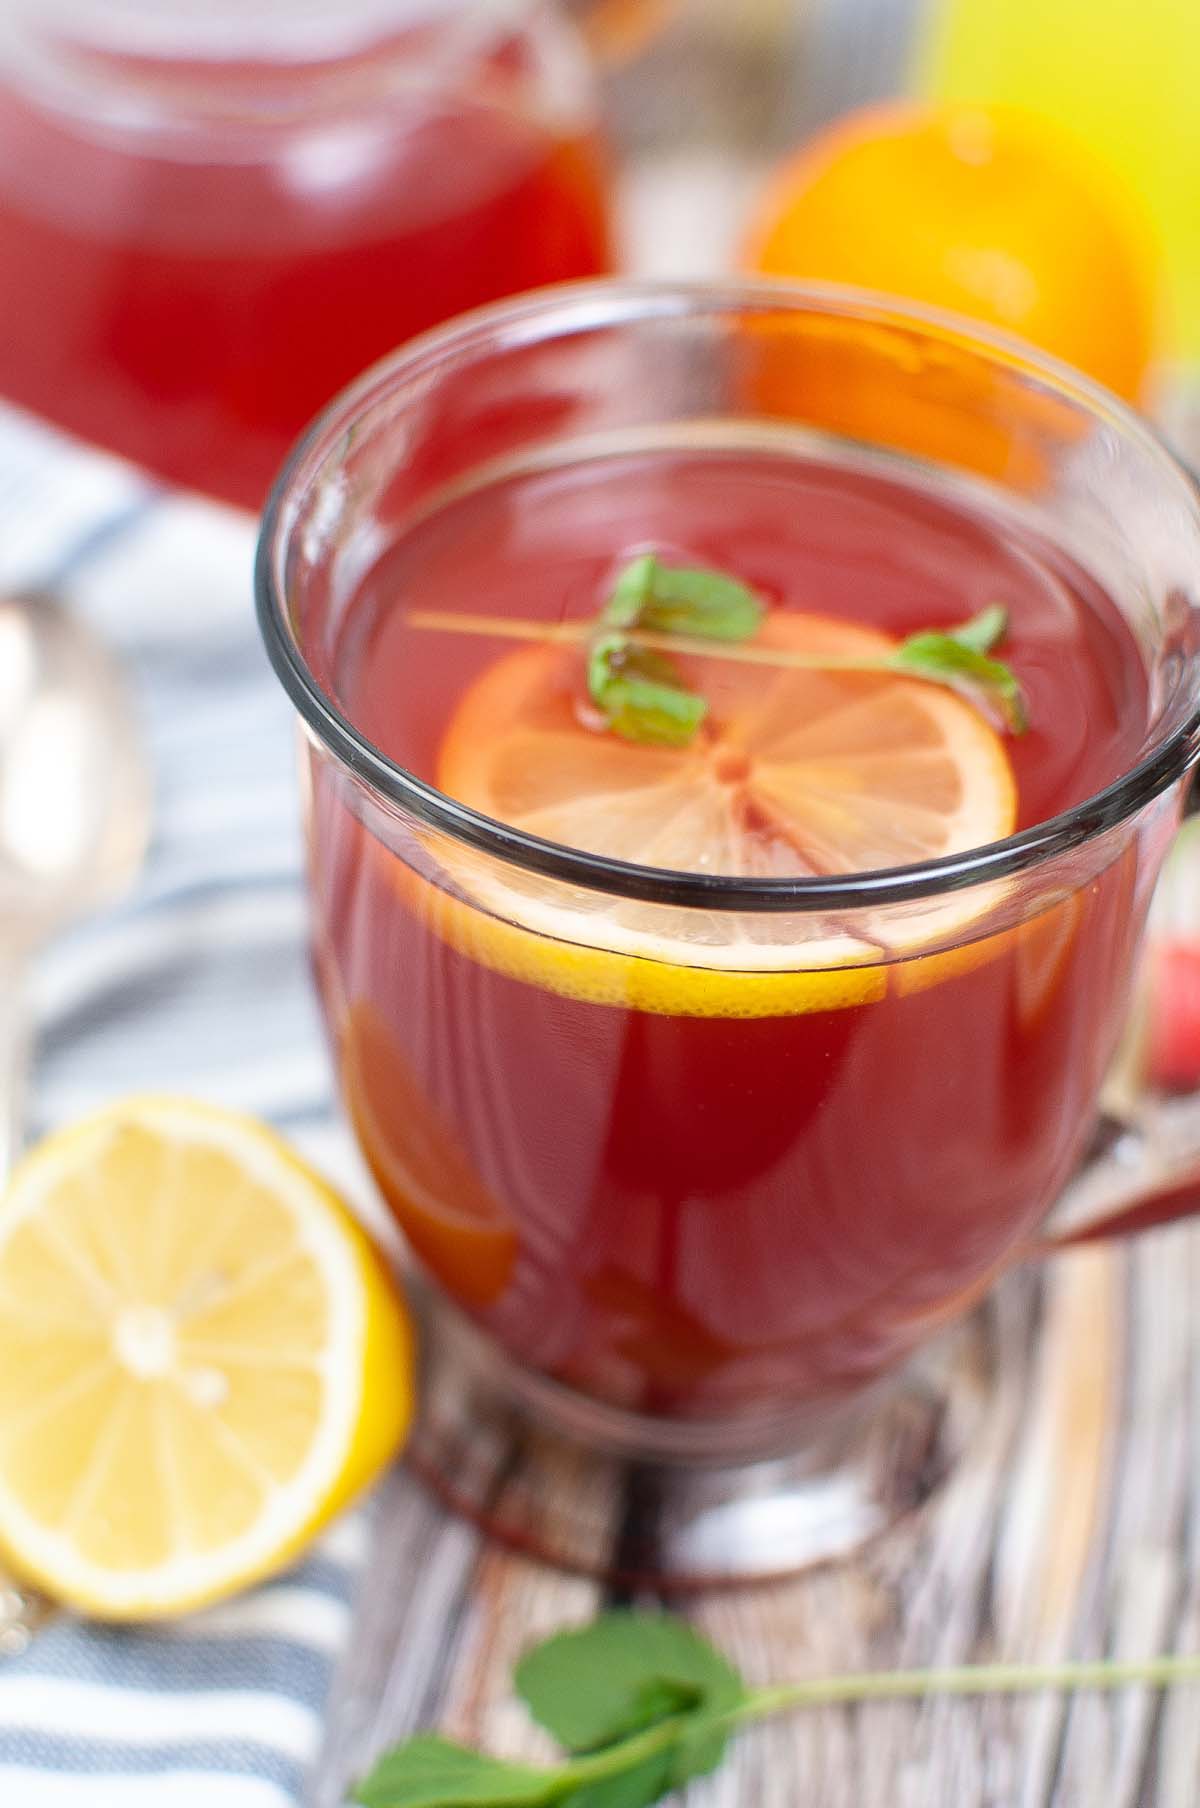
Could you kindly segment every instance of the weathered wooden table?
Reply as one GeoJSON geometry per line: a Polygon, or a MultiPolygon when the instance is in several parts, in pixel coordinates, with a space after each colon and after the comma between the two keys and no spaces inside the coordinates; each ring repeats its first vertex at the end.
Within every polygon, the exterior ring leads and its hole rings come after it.
{"type": "MultiPolygon", "coordinates": [[[[690,1597],[683,1609],[757,1681],[850,1670],[1200,1651],[1200,1228],[1160,1231],[1134,1250],[1091,1250],[1057,1258],[1041,1279],[1017,1275],[1000,1291],[991,1320],[1001,1378],[966,1462],[930,1503],[859,1556],[782,1585],[690,1597]]],[[[1114,1695],[886,1704],[812,1712],[745,1734],[718,1775],[693,1789],[688,1801],[714,1808],[1189,1808],[1200,1800],[1200,1691],[1183,1687],[1165,1696],[1134,1687],[1114,1695]]],[[[414,1477],[399,1472],[384,1491],[352,1645],[335,1684],[327,1743],[313,1786],[312,1808],[339,1808],[347,1785],[382,1747],[418,1728],[435,1727],[510,1755],[546,1755],[508,1686],[515,1657],[532,1638],[589,1616],[606,1602],[601,1588],[510,1555],[443,1511],[414,1477]]]]}

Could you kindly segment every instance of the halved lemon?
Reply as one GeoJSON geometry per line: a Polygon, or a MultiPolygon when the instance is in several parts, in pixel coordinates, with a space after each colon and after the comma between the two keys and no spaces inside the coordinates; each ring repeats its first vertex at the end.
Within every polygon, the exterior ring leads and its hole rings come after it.
{"type": "Polygon", "coordinates": [[[387,1270],[334,1192],[257,1122],[186,1101],[144,1097],[121,1103],[47,1140],[22,1163],[0,1208],[0,1552],[16,1571],[80,1610],[111,1619],[155,1617],[207,1604],[279,1567],[391,1459],[403,1441],[412,1403],[412,1351],[408,1315],[387,1270]]]}
{"type": "MultiPolygon", "coordinates": [[[[580,705],[579,653],[559,646],[533,646],[497,659],[464,695],[443,739],[437,775],[440,788],[491,817],[551,841],[634,864],[679,872],[766,878],[847,875],[926,861],[1002,839],[1015,827],[1018,795],[1002,738],[968,701],[937,685],[888,673],[853,670],[854,662],[884,659],[897,644],[877,630],[815,615],[778,611],[768,614],[753,644],[760,654],[843,663],[832,669],[741,662],[719,656],[679,660],[687,683],[707,697],[711,710],[699,737],[687,750],[640,745],[588,727],[580,705]]],[[[475,957],[570,993],[679,1014],[730,1015],[786,1014],[868,1001],[886,990],[886,960],[959,932],[995,900],[964,892],[900,913],[846,916],[757,914],[641,905],[556,886],[478,854],[453,856],[454,883],[483,910],[438,903],[438,927],[475,957]]]]}

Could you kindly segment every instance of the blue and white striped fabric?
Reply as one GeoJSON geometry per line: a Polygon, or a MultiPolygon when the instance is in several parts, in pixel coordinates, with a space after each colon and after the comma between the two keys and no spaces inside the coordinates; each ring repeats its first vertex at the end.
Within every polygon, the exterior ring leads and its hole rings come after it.
{"type": "MultiPolygon", "coordinates": [[[[269,1117],[369,1210],[371,1194],[336,1115],[307,970],[293,738],[289,709],[269,672],[254,628],[250,582],[254,529],[246,517],[151,490],[124,467],[68,445],[17,416],[0,413],[0,589],[45,584],[89,616],[127,661],[156,774],[156,824],[150,855],[137,891],[120,909],[69,934],[40,960],[33,989],[40,1032],[31,1132],[59,1123],[130,1089],[181,1090],[269,1117]]],[[[19,1659],[0,1660],[0,1805],[15,1808],[294,1808],[320,1741],[323,1710],[367,1546],[368,1508],[341,1522],[297,1570],[247,1597],[168,1629],[102,1630],[59,1621],[19,1659]]]]}

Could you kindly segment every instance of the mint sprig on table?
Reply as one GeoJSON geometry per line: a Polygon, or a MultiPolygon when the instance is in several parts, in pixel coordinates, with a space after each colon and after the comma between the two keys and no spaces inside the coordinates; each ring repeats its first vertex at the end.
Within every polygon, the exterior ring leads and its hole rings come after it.
{"type": "Polygon", "coordinates": [[[980,1697],[988,1695],[1200,1683],[1200,1657],[1166,1657],[1139,1663],[1099,1662],[1037,1667],[995,1665],[934,1671],[863,1673],[756,1690],[685,1621],[669,1615],[613,1612],[578,1630],[562,1632],[530,1651],[518,1666],[514,1684],[532,1716],[569,1754],[559,1764],[533,1765],[498,1759],[430,1734],[417,1735],[383,1757],[354,1793],[362,1808],[649,1808],[681,1785],[718,1767],[731,1736],[744,1725],[786,1712],[821,1706],[942,1696],[980,1697]]]}

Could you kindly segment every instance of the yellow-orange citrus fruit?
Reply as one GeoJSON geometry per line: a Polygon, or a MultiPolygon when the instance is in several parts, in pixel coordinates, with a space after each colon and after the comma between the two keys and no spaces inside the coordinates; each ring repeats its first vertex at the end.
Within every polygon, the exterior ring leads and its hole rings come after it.
{"type": "Polygon", "coordinates": [[[1085,372],[1131,402],[1143,396],[1156,349],[1154,264],[1135,212],[1083,146],[1031,115],[999,107],[889,103],[850,114],[810,141],[774,176],[753,223],[746,247],[746,264],[759,274],[857,285],[940,307],[1013,333],[1085,372]]]}
{"type": "Polygon", "coordinates": [[[0,1208],[0,1550],[6,1563],[62,1601],[106,1620],[159,1617],[210,1604],[284,1564],[397,1453],[414,1400],[409,1316],[388,1271],[338,1196],[264,1125],[184,1099],[151,1098],[125,1100],[43,1142],[20,1164],[0,1208]]]}

